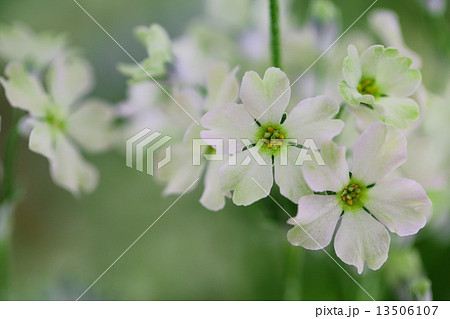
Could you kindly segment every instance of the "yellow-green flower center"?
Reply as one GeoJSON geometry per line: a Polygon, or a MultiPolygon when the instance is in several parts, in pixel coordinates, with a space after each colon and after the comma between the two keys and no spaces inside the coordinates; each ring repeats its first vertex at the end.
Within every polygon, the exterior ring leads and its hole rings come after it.
{"type": "Polygon", "coordinates": [[[358,181],[351,179],[349,183],[340,191],[336,194],[338,197],[340,203],[344,210],[347,209],[359,209],[363,207],[367,189],[365,185],[358,181]]]}
{"type": "Polygon", "coordinates": [[[279,153],[283,145],[286,145],[287,132],[281,124],[273,123],[267,123],[267,124],[260,126],[256,135],[257,142],[261,146],[260,150],[271,155],[275,155],[279,153]]]}
{"type": "Polygon", "coordinates": [[[358,92],[364,95],[366,94],[376,96],[379,94],[378,89],[378,87],[374,79],[367,78],[362,78],[357,88],[358,92]]]}
{"type": "Polygon", "coordinates": [[[66,127],[66,123],[65,119],[61,116],[59,116],[53,112],[47,111],[46,113],[45,120],[49,125],[61,131],[64,131],[66,127]]]}

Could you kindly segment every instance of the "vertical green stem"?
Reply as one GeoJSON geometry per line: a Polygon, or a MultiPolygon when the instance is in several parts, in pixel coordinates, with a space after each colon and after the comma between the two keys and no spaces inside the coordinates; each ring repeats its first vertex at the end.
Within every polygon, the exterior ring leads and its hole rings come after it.
{"type": "Polygon", "coordinates": [[[281,45],[280,32],[279,9],[279,0],[270,0],[270,22],[271,42],[272,65],[275,67],[281,68],[281,45]]]}
{"type": "Polygon", "coordinates": [[[285,261],[284,290],[284,294],[283,299],[286,300],[296,301],[301,300],[302,296],[302,267],[304,261],[302,257],[303,253],[302,248],[293,246],[289,242],[286,245],[285,261]]]}

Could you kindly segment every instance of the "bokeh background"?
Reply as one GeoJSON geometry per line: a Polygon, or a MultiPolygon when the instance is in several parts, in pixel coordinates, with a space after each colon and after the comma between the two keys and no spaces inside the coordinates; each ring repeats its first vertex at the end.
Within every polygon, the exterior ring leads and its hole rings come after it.
{"type": "MultiPolygon", "coordinates": [[[[273,216],[265,207],[271,203],[242,208],[228,203],[224,210],[216,213],[208,211],[197,202],[202,190],[198,188],[193,192],[181,198],[151,230],[90,289],[83,299],[104,300],[265,300],[291,299],[314,300],[339,300],[368,299],[324,252],[290,247],[286,239],[286,215],[273,216]]],[[[17,300],[74,300],[175,200],[176,196],[160,197],[163,187],[151,177],[126,167],[123,155],[119,152],[87,157],[100,169],[101,179],[98,189],[92,195],[76,198],[54,185],[49,176],[47,160],[27,149],[26,141],[22,139],[17,169],[22,198],[14,218],[11,298],[17,300]]],[[[98,28],[72,0],[0,0],[0,24],[23,21],[35,30],[49,30],[66,33],[72,44],[80,48],[96,69],[97,85],[94,94],[115,103],[125,98],[126,79],[116,71],[116,63],[130,61],[119,47],[98,28]]],[[[189,22],[204,11],[204,2],[199,0],[89,0],[79,1],[133,56],[143,58],[146,52],[132,36],[134,26],[160,23],[173,38],[181,34],[189,22]]],[[[406,43],[424,58],[423,78],[426,86],[437,93],[443,89],[445,82],[442,74],[448,74],[449,60],[444,56],[445,40],[436,35],[437,30],[450,30],[450,12],[434,18],[415,0],[379,0],[375,7],[391,8],[399,15],[406,43]]],[[[450,242],[431,227],[419,232],[416,243],[427,275],[431,280],[434,300],[450,300],[450,242]]],[[[344,266],[377,300],[398,298],[387,283],[388,266],[377,272],[367,271],[358,276],[351,266],[344,266]]],[[[370,1],[336,0],[335,4],[341,9],[343,26],[348,26],[368,7],[370,1]]],[[[10,109],[2,91],[0,101],[3,124],[0,143],[4,144],[10,109]]],[[[301,21],[310,1],[295,0],[292,13],[301,21]]],[[[355,27],[364,28],[364,17],[355,27]]],[[[329,253],[335,257],[333,249],[328,247],[329,253]]],[[[293,205],[289,212],[296,213],[293,205]]]]}

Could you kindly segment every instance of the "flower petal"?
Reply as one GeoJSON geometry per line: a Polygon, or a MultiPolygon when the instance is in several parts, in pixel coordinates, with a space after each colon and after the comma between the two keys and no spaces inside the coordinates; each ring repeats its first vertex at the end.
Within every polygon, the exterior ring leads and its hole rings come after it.
{"type": "Polygon", "coordinates": [[[322,144],[321,147],[321,155],[326,165],[318,165],[317,163],[310,161],[304,163],[303,170],[304,178],[313,191],[334,191],[336,192],[343,188],[349,181],[349,170],[345,155],[345,147],[339,147],[333,142],[329,141],[322,144]]]}
{"type": "Polygon", "coordinates": [[[207,165],[204,181],[205,187],[202,195],[200,199],[200,203],[209,210],[216,211],[223,209],[225,205],[225,194],[221,190],[219,179],[219,171],[224,162],[220,161],[209,161],[207,165]]]}
{"type": "Polygon", "coordinates": [[[28,73],[22,64],[13,62],[6,67],[5,74],[9,79],[0,78],[0,81],[5,90],[6,96],[10,104],[14,107],[30,112],[30,114],[36,117],[44,117],[46,107],[50,104],[50,100],[38,79],[34,76],[28,73]]]}
{"type": "Polygon", "coordinates": [[[383,60],[380,64],[376,72],[376,82],[379,89],[383,94],[390,96],[403,97],[407,97],[413,94],[421,83],[421,73],[417,70],[410,68],[412,61],[409,57],[397,57],[383,60]]]}
{"type": "Polygon", "coordinates": [[[86,150],[90,152],[101,152],[106,150],[114,143],[114,134],[112,126],[114,118],[112,107],[106,103],[100,100],[92,100],[87,101],[74,112],[70,116],[68,120],[68,131],[71,137],[86,150]]]}
{"type": "Polygon", "coordinates": [[[53,140],[56,133],[52,127],[45,123],[34,121],[31,122],[33,127],[29,139],[29,147],[32,151],[42,155],[50,159],[53,159],[55,155],[54,145],[53,140]]]}
{"type": "Polygon", "coordinates": [[[408,128],[408,121],[413,121],[417,119],[419,115],[419,107],[416,101],[412,99],[408,98],[388,97],[384,97],[380,98],[376,101],[376,106],[381,109],[380,112],[384,115],[381,115],[381,119],[386,123],[393,126],[400,128],[408,128]]]}
{"type": "Polygon", "coordinates": [[[316,144],[319,145],[325,141],[330,140],[341,132],[344,126],[344,122],[336,119],[331,119],[339,112],[339,105],[333,100],[325,96],[317,96],[317,97],[305,99],[292,109],[283,125],[288,132],[288,137],[297,139],[299,144],[303,144],[306,139],[313,139],[316,144]]]}
{"type": "Polygon", "coordinates": [[[55,139],[55,153],[54,158],[50,160],[50,170],[52,178],[56,184],[70,191],[75,195],[82,193],[90,193],[97,187],[99,177],[97,169],[85,161],[79,152],[65,136],[61,135],[55,139]]]}
{"type": "Polygon", "coordinates": [[[362,53],[361,58],[360,56],[363,77],[369,78],[376,79],[377,71],[379,67],[380,63],[389,58],[396,57],[399,55],[398,50],[391,48],[385,48],[381,45],[375,45],[370,47],[362,53]]]}
{"type": "Polygon", "coordinates": [[[67,109],[76,101],[86,95],[93,87],[94,83],[93,72],[91,66],[86,60],[79,58],[57,58],[51,65],[47,74],[47,83],[49,91],[56,104],[67,109]]]}
{"type": "Polygon", "coordinates": [[[425,225],[431,206],[431,202],[424,190],[418,183],[412,180],[403,178],[397,178],[392,180],[375,186],[368,190],[367,198],[365,205],[370,212],[391,231],[396,233],[401,236],[406,236],[414,234],[425,225]]]}
{"type": "Polygon", "coordinates": [[[300,149],[293,146],[283,148],[280,155],[274,157],[275,163],[275,182],[280,188],[280,193],[287,198],[296,203],[301,197],[312,193],[311,189],[307,185],[302,172],[301,166],[295,164],[296,161],[300,153],[300,149]],[[287,160],[285,164],[281,159],[281,155],[286,156],[287,160]]]}
{"type": "Polygon", "coordinates": [[[366,212],[361,210],[344,213],[340,226],[336,234],[334,245],[337,256],[344,262],[357,268],[359,275],[363,270],[365,261],[370,269],[376,270],[380,268],[387,259],[390,242],[390,236],[386,228],[380,223],[366,212]]]}
{"type": "MultiPolygon", "coordinates": [[[[178,144],[173,146],[172,147],[172,154],[171,156],[172,160],[164,166],[156,171],[156,175],[158,179],[168,184],[166,186],[163,192],[164,195],[181,194],[187,190],[198,177],[199,179],[206,165],[193,165],[192,156],[192,149],[184,144],[178,144]]],[[[188,191],[192,191],[196,187],[191,187],[188,191]]]]}
{"type": "Polygon", "coordinates": [[[228,103],[232,103],[236,101],[239,94],[239,85],[237,80],[236,75],[238,68],[236,68],[229,72],[229,66],[225,63],[217,63],[212,65],[208,70],[207,79],[207,97],[205,103],[205,109],[210,110],[228,103]]]}
{"type": "Polygon", "coordinates": [[[258,125],[252,125],[254,121],[242,105],[230,103],[210,111],[203,116],[201,120],[201,123],[204,128],[209,129],[201,132],[201,136],[207,143],[209,139],[222,139],[224,144],[224,152],[228,153],[229,139],[235,139],[237,144],[238,151],[242,150],[245,146],[240,139],[248,139],[252,142],[255,142],[255,135],[258,129],[258,125]]]}
{"type": "Polygon", "coordinates": [[[356,88],[358,85],[362,76],[362,72],[361,68],[360,59],[357,50],[354,45],[349,45],[348,50],[348,56],[344,59],[343,64],[343,72],[344,78],[348,85],[353,88],[356,88]]]}
{"type": "Polygon", "coordinates": [[[393,127],[380,123],[374,123],[365,131],[361,135],[356,142],[353,151],[353,170],[352,168],[353,177],[364,182],[367,186],[382,180],[386,176],[406,161],[406,137],[398,130],[393,127]]]}
{"type": "Polygon", "coordinates": [[[241,99],[245,107],[251,115],[261,123],[264,124],[270,122],[280,123],[282,115],[285,111],[290,99],[291,91],[289,85],[289,80],[284,72],[277,68],[272,68],[266,69],[266,71],[262,80],[257,73],[252,71],[245,73],[242,82],[240,94],[241,99]]]}
{"type": "Polygon", "coordinates": [[[294,218],[289,220],[288,223],[295,226],[287,233],[288,241],[295,246],[301,246],[307,249],[316,250],[321,249],[329,245],[341,213],[342,209],[338,204],[335,196],[312,195],[302,196],[299,202],[298,209],[298,215],[294,218]]]}
{"type": "Polygon", "coordinates": [[[252,158],[248,149],[244,151],[236,154],[236,165],[225,164],[221,167],[220,172],[221,188],[224,193],[233,190],[233,200],[234,204],[247,206],[269,195],[271,189],[273,184],[273,178],[271,156],[266,154],[260,154],[266,165],[259,165],[257,161],[252,158]],[[251,157],[251,162],[246,165],[242,164],[247,157],[251,157]]]}

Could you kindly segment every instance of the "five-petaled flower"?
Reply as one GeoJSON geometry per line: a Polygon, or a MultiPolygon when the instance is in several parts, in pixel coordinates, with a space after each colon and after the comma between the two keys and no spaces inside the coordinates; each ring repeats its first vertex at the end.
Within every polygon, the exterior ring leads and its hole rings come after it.
{"type": "Polygon", "coordinates": [[[90,65],[80,58],[56,59],[51,65],[46,78],[47,93],[44,89],[39,79],[33,74],[29,73],[21,63],[13,62],[8,65],[5,72],[8,79],[0,78],[10,104],[14,107],[27,111],[29,116],[25,121],[32,128],[29,139],[29,146],[31,150],[48,158],[50,163],[50,172],[54,182],[75,194],[83,192],[90,192],[96,187],[98,180],[98,172],[94,167],[85,161],[74,143],[75,142],[87,151],[94,152],[104,151],[110,146],[113,140],[112,124],[114,116],[110,107],[104,102],[93,99],[81,102],[81,98],[90,91],[93,85],[93,78],[90,65]]]}
{"type": "Polygon", "coordinates": [[[223,139],[226,153],[235,153],[237,165],[224,164],[220,172],[221,187],[224,193],[233,190],[233,202],[237,205],[249,205],[265,196],[272,187],[275,174],[275,182],[279,185],[281,194],[295,202],[303,195],[311,193],[303,178],[300,166],[296,164],[303,142],[308,139],[312,139],[317,145],[332,138],[340,133],[343,128],[344,124],[341,120],[332,119],[340,108],[335,101],[323,96],[303,100],[285,116],[285,112],[289,102],[291,92],[288,78],[279,68],[268,68],[262,80],[256,72],[248,72],[244,75],[240,90],[240,97],[243,104],[230,103],[210,111],[202,117],[201,125],[208,130],[201,131],[202,138],[206,141],[213,139],[223,139]],[[252,160],[248,164],[247,158],[251,158],[255,147],[265,166],[256,160],[252,160]],[[236,141],[237,152],[226,148],[230,140],[236,141]],[[282,158],[286,158],[286,163],[282,163],[282,158]]]}
{"type": "Polygon", "coordinates": [[[353,148],[353,164],[351,174],[345,157],[345,148],[339,147],[332,142],[322,144],[321,150],[326,166],[317,166],[310,162],[305,163],[303,170],[305,179],[315,194],[304,196],[299,200],[297,216],[288,222],[295,227],[288,232],[288,239],[292,244],[315,250],[327,246],[331,241],[339,220],[343,216],[335,237],[334,245],[337,256],[346,263],[356,266],[360,274],[366,261],[369,268],[376,270],[386,261],[390,242],[390,236],[386,228],[400,236],[415,235],[425,224],[432,205],[424,190],[417,182],[403,178],[386,179],[387,175],[406,161],[406,138],[394,128],[381,123],[375,123],[362,133],[353,148]]]}
{"type": "Polygon", "coordinates": [[[399,56],[399,50],[392,48],[385,48],[380,45],[370,47],[359,56],[356,48],[351,44],[348,48],[348,56],[344,59],[343,72],[345,81],[341,82],[339,89],[346,102],[352,106],[351,110],[361,118],[371,118],[375,121],[379,120],[399,128],[406,128],[409,121],[416,120],[419,115],[419,108],[417,102],[410,98],[421,83],[421,73],[415,69],[411,69],[412,60],[407,57],[399,56]]]}

